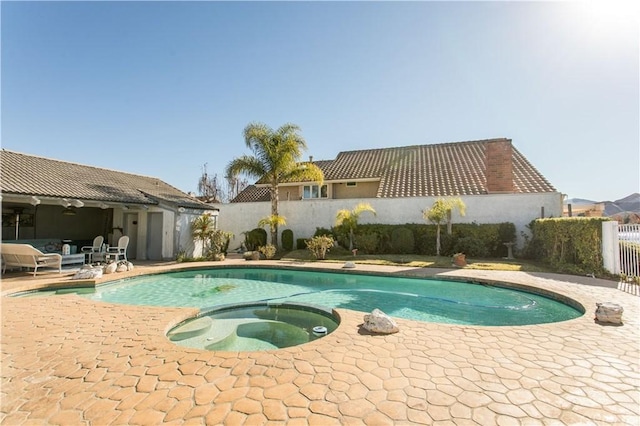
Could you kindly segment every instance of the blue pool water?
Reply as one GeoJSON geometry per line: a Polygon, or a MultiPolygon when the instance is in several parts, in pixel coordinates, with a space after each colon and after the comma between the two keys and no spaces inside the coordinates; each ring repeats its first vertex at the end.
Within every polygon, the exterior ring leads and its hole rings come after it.
{"type": "Polygon", "coordinates": [[[564,321],[581,316],[582,312],[556,300],[530,293],[511,289],[457,281],[293,270],[283,269],[243,268],[212,268],[214,269],[184,271],[131,278],[97,288],[95,292],[81,294],[93,300],[126,304],[207,308],[229,304],[253,302],[304,303],[330,308],[342,308],[365,312],[378,308],[391,316],[429,322],[475,325],[524,325],[564,321]]]}

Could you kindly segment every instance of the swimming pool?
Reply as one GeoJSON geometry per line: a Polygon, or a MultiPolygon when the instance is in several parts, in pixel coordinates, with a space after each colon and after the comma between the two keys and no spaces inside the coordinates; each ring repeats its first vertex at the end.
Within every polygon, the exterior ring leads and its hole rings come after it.
{"type": "Polygon", "coordinates": [[[347,273],[309,271],[286,269],[264,268],[218,268],[174,272],[130,278],[96,288],[95,292],[87,292],[81,295],[93,300],[124,304],[207,308],[224,305],[252,302],[280,302],[311,304],[328,308],[341,308],[365,312],[378,308],[392,316],[420,321],[455,324],[500,326],[498,325],[524,325],[564,321],[581,316],[584,312],[566,304],[540,295],[508,288],[470,282],[347,273]]]}

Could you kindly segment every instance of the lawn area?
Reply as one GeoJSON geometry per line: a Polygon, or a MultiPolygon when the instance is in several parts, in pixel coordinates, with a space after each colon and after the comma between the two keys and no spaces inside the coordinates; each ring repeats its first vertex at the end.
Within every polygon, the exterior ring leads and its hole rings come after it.
{"type": "MultiPolygon", "coordinates": [[[[361,264],[389,265],[431,268],[454,268],[451,257],[446,256],[425,256],[409,254],[370,255],[362,254],[354,256],[346,250],[342,249],[332,249],[327,255],[327,259],[320,262],[329,262],[342,263],[347,261],[351,261],[361,264]]],[[[467,258],[467,265],[464,269],[487,270],[518,271],[531,272],[555,272],[544,265],[529,261],[518,259],[509,260],[503,259],[481,259],[467,258]]],[[[287,253],[282,256],[282,260],[301,261],[310,262],[317,261],[308,250],[296,250],[287,253]]]]}

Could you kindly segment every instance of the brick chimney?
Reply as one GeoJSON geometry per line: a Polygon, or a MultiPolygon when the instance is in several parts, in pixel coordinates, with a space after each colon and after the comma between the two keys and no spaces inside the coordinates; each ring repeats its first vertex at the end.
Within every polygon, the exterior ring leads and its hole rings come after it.
{"type": "Polygon", "coordinates": [[[486,188],[488,193],[511,193],[514,191],[513,178],[513,154],[512,141],[509,139],[497,139],[485,142],[485,159],[486,181],[486,188]]]}

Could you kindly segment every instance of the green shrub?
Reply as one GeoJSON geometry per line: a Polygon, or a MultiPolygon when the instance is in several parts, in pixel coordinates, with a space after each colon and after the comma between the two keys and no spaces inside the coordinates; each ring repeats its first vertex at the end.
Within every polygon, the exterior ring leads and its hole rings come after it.
{"type": "MultiPolygon", "coordinates": [[[[358,226],[358,232],[355,238],[357,248],[362,251],[369,254],[382,254],[391,253],[390,244],[390,235],[394,225],[372,224],[363,224],[358,226]]],[[[348,238],[347,243],[346,247],[348,247],[348,238]]]]}
{"type": "Polygon", "coordinates": [[[602,239],[602,222],[610,220],[606,218],[592,218],[574,217],[572,218],[552,218],[535,220],[529,225],[532,235],[527,241],[525,253],[535,259],[549,264],[558,270],[575,273],[603,273],[604,271],[601,249],[602,239]]]}
{"type": "Polygon", "coordinates": [[[498,224],[498,238],[501,243],[512,243],[516,241],[516,229],[514,224],[506,222],[498,224]]]}
{"type": "Polygon", "coordinates": [[[415,243],[413,232],[409,228],[405,227],[397,227],[392,230],[391,236],[391,248],[394,254],[409,254],[414,253],[415,243]]]}
{"type": "Polygon", "coordinates": [[[333,230],[325,228],[319,227],[317,227],[315,232],[313,236],[329,236],[334,237],[334,233],[333,230]]]}
{"type": "Polygon", "coordinates": [[[264,255],[266,259],[271,259],[275,256],[276,252],[276,247],[270,244],[268,244],[264,246],[260,246],[258,249],[259,252],[264,255]]]}
{"type": "MultiPolygon", "coordinates": [[[[436,256],[436,226],[432,224],[408,224],[398,225],[376,224],[359,224],[355,238],[356,246],[363,254],[417,254],[431,256],[436,256]]],[[[504,257],[507,250],[503,243],[515,241],[515,225],[511,223],[485,224],[468,223],[466,224],[454,224],[451,236],[445,232],[441,232],[441,256],[450,256],[460,251],[464,251],[467,255],[475,257],[504,257]],[[457,244],[459,240],[465,238],[461,243],[457,244]]],[[[349,243],[348,234],[344,233],[341,227],[333,227],[331,233],[341,247],[348,247],[349,243]]],[[[315,235],[321,235],[329,231],[319,227],[315,235]]]]}
{"type": "Polygon", "coordinates": [[[468,237],[464,237],[457,239],[454,245],[454,251],[457,253],[464,253],[468,257],[488,257],[489,251],[487,247],[481,239],[475,236],[470,236],[468,237]]]}
{"type": "Polygon", "coordinates": [[[359,234],[355,235],[356,247],[361,253],[368,254],[374,254],[377,252],[378,242],[378,235],[375,233],[371,233],[369,234],[359,234]]]}
{"type": "Polygon", "coordinates": [[[248,251],[255,251],[258,247],[266,245],[267,241],[267,231],[262,228],[256,228],[246,233],[245,234],[245,244],[248,251]]]}
{"type": "Polygon", "coordinates": [[[310,252],[314,255],[316,259],[320,260],[324,260],[326,257],[326,253],[333,247],[334,243],[334,239],[330,236],[322,235],[324,236],[316,236],[306,242],[307,247],[310,252]]]}
{"type": "Polygon", "coordinates": [[[293,249],[294,235],[292,230],[290,229],[286,229],[282,231],[282,237],[281,235],[282,242],[282,246],[283,250],[288,251],[294,250],[293,249]]]}
{"type": "Polygon", "coordinates": [[[214,229],[209,236],[209,250],[206,257],[210,259],[215,259],[219,258],[219,255],[224,255],[226,256],[229,244],[233,234],[229,232],[223,231],[218,229],[214,229]]]}
{"type": "Polygon", "coordinates": [[[301,250],[306,248],[306,245],[307,239],[303,238],[299,238],[297,239],[296,240],[296,248],[297,250],[301,250]]]}

